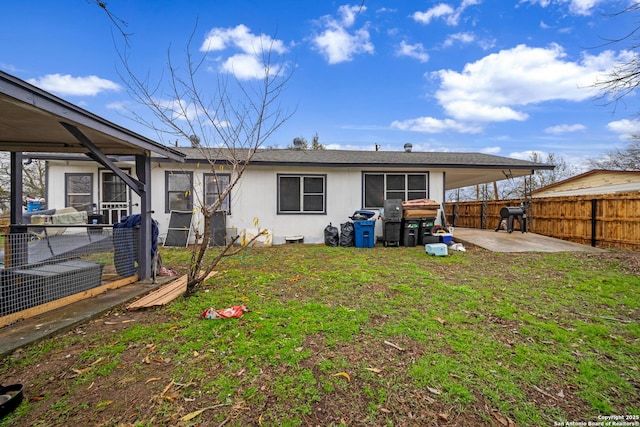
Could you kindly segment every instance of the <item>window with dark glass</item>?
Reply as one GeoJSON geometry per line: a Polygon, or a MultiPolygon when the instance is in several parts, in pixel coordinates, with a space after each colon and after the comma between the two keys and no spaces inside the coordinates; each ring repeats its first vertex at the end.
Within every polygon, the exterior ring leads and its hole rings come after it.
{"type": "Polygon", "coordinates": [[[169,212],[173,210],[180,211],[188,211],[192,210],[192,182],[193,178],[191,172],[181,172],[169,171],[165,173],[166,202],[165,205],[165,211],[169,212]]]}
{"type": "MultiPolygon", "coordinates": [[[[213,205],[218,199],[220,194],[222,194],[228,187],[230,183],[230,174],[204,174],[204,199],[207,206],[213,205]]],[[[218,211],[224,211],[228,214],[230,214],[230,193],[226,196],[218,208],[218,211]]]]}
{"type": "Polygon", "coordinates": [[[325,213],[326,185],[326,175],[278,175],[278,213],[325,213]]]}
{"type": "Polygon", "coordinates": [[[72,207],[80,211],[92,212],[93,197],[93,174],[66,173],[65,176],[65,207],[72,207]]]}
{"type": "Polygon", "coordinates": [[[122,179],[113,172],[105,172],[102,176],[102,193],[103,191],[102,200],[104,202],[127,202],[128,200],[127,195],[128,187],[122,179]]]}
{"type": "Polygon", "coordinates": [[[384,207],[384,200],[389,199],[411,200],[427,198],[428,194],[428,174],[424,173],[364,173],[363,180],[363,197],[365,209],[379,209],[384,207]]]}

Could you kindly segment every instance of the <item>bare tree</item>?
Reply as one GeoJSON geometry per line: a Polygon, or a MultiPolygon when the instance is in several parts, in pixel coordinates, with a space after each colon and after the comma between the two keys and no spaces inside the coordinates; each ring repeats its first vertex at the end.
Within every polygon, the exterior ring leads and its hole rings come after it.
{"type": "MultiPolygon", "coordinates": [[[[273,44],[255,46],[255,56],[263,68],[261,78],[254,80],[241,80],[220,72],[213,78],[208,74],[206,79],[200,79],[200,75],[208,72],[204,66],[206,54],[197,60],[191,53],[192,35],[186,47],[184,63],[182,67],[177,66],[169,49],[166,71],[159,81],[152,84],[149,77],[139,78],[129,65],[125,56],[121,55],[124,68],[123,78],[132,97],[152,114],[152,120],[131,110],[137,121],[157,132],[161,139],[168,134],[173,138],[188,139],[206,160],[215,177],[222,171],[230,176],[227,187],[217,187],[217,197],[209,203],[201,198],[198,192],[192,192],[203,218],[203,232],[196,234],[196,245],[192,246],[191,264],[188,275],[186,297],[194,294],[207,276],[224,256],[235,253],[234,240],[228,242],[210,263],[204,260],[209,248],[212,215],[221,207],[233,187],[240,181],[246,168],[259,148],[292,116],[293,112],[282,109],[278,101],[291,75],[285,69],[283,59],[274,57],[275,50],[273,44]]],[[[215,178],[214,183],[223,182],[215,178]]]]}
{"type": "Polygon", "coordinates": [[[517,199],[526,198],[530,192],[567,178],[576,174],[578,170],[573,166],[568,164],[562,156],[551,153],[542,153],[534,151],[530,155],[529,161],[547,164],[555,167],[551,170],[538,170],[534,175],[507,180],[500,184],[500,199],[517,199]]]}
{"type": "Polygon", "coordinates": [[[29,159],[23,166],[23,195],[28,198],[39,199],[44,197],[45,193],[45,186],[46,168],[45,161],[32,159],[29,159]]]}
{"type": "Polygon", "coordinates": [[[316,131],[310,146],[308,142],[305,137],[298,137],[294,138],[293,143],[286,147],[290,149],[294,149],[309,150],[307,149],[316,150],[324,150],[325,146],[319,142],[319,137],[316,131]]]}
{"type": "MultiPolygon", "coordinates": [[[[636,27],[617,38],[607,39],[605,45],[616,45],[628,43],[625,59],[619,63],[611,72],[592,85],[599,90],[598,99],[605,100],[607,105],[616,105],[626,97],[640,88],[640,56],[637,52],[640,48],[640,25],[636,27]]],[[[592,168],[602,169],[627,170],[640,170],[640,135],[633,135],[632,140],[624,149],[617,148],[608,152],[601,158],[592,158],[587,161],[592,168]]],[[[635,3],[610,16],[615,17],[627,14],[638,14],[640,10],[640,3],[635,3]]],[[[633,114],[640,115],[639,111],[633,114]]]]}
{"type": "Polygon", "coordinates": [[[592,158],[588,160],[590,166],[596,169],[629,170],[640,170],[640,135],[634,135],[631,142],[624,148],[617,148],[608,152],[602,158],[592,158]]]}
{"type": "Polygon", "coordinates": [[[546,186],[574,175],[577,173],[576,168],[568,164],[563,157],[552,153],[542,153],[534,151],[530,155],[529,160],[538,163],[543,163],[554,166],[554,170],[540,170],[531,176],[512,178],[497,182],[492,184],[488,183],[471,187],[466,187],[454,190],[450,190],[447,194],[447,201],[495,200],[523,199],[532,191],[546,186]]]}
{"type": "MultiPolygon", "coordinates": [[[[45,166],[45,162],[40,160],[29,160],[23,166],[23,194],[25,198],[38,199],[43,198],[45,194],[45,177],[46,171],[45,166]]],[[[8,153],[0,153],[0,210],[8,210],[10,201],[10,181],[11,173],[10,162],[8,153]]]]}
{"type": "MultiPolygon", "coordinates": [[[[640,47],[640,26],[637,26],[622,36],[617,38],[607,39],[605,45],[621,44],[626,42],[630,43],[626,52],[625,59],[620,62],[613,70],[602,79],[595,82],[593,86],[600,91],[598,98],[607,100],[607,104],[616,104],[629,94],[640,88],[640,57],[637,52],[640,47]]],[[[626,14],[637,14],[640,10],[640,3],[636,2],[623,10],[612,15],[614,17],[626,14]]]]}

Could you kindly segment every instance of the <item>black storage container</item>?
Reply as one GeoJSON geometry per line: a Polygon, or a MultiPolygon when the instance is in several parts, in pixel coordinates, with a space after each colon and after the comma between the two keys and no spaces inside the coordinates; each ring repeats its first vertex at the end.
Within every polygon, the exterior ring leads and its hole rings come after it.
{"type": "Polygon", "coordinates": [[[391,220],[385,220],[383,223],[383,243],[385,247],[390,245],[395,246],[399,246],[401,238],[401,221],[399,220],[395,221],[391,220]]]}
{"type": "Polygon", "coordinates": [[[419,218],[418,237],[418,244],[423,245],[429,243],[434,243],[428,238],[432,235],[431,230],[435,224],[436,218],[419,218]]]}
{"type": "Polygon", "coordinates": [[[384,216],[383,214],[385,220],[394,221],[401,221],[403,212],[402,209],[402,199],[389,199],[384,201],[384,216]]]}
{"type": "Polygon", "coordinates": [[[403,219],[402,224],[402,241],[404,246],[409,247],[414,247],[418,244],[418,239],[419,219],[403,219]]]}
{"type": "MultiPolygon", "coordinates": [[[[102,224],[104,223],[104,219],[103,215],[99,214],[88,214],[88,219],[87,223],[90,224],[102,224]]],[[[102,234],[103,230],[103,227],[90,227],[92,228],[88,228],[88,232],[94,234],[102,234]]]]}

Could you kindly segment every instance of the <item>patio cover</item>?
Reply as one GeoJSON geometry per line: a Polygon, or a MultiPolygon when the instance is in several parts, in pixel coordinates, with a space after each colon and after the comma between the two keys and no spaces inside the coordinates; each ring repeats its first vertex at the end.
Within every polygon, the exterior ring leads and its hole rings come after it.
{"type": "MultiPolygon", "coordinates": [[[[82,153],[113,171],[117,175],[141,197],[141,212],[144,219],[141,225],[139,254],[150,253],[151,237],[151,219],[150,215],[151,197],[150,161],[151,155],[163,157],[169,160],[183,162],[184,154],[121,127],[15,77],[0,71],[0,151],[11,152],[11,224],[18,224],[22,219],[22,152],[45,153],[82,153]],[[135,155],[137,177],[133,177],[120,170],[108,156],[135,155]]],[[[142,256],[139,262],[139,279],[146,279],[150,278],[150,261],[142,256]]]]}

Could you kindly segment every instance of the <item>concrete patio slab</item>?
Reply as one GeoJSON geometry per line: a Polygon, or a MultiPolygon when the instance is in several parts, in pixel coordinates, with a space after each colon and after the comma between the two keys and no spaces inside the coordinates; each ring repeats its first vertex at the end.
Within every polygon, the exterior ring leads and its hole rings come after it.
{"type": "Polygon", "coordinates": [[[605,250],[602,249],[550,237],[528,232],[524,233],[517,231],[509,233],[503,230],[497,231],[454,227],[453,240],[457,242],[472,244],[495,252],[564,252],[577,251],[600,252],[605,250]]]}

